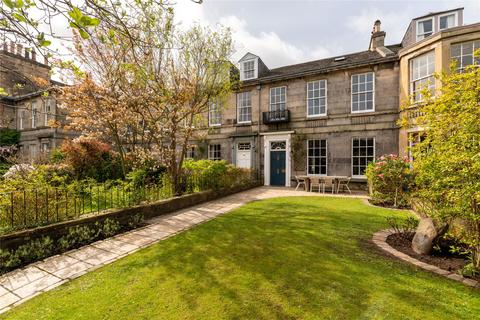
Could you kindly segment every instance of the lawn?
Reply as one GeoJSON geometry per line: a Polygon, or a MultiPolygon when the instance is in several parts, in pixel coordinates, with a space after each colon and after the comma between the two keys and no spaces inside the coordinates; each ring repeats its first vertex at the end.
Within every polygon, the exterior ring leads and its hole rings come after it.
{"type": "Polygon", "coordinates": [[[418,269],[404,263],[382,255],[369,241],[374,232],[386,227],[385,216],[407,216],[406,212],[370,207],[356,199],[296,197],[271,199],[252,203],[132,255],[35,298],[3,315],[0,319],[418,319],[478,319],[480,315],[480,291],[418,269]]]}

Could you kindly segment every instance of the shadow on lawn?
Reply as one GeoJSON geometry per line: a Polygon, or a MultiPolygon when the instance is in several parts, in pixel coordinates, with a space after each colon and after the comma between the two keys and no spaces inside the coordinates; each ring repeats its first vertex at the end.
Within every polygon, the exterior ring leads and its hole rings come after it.
{"type": "MultiPolygon", "coordinates": [[[[199,297],[212,296],[221,301],[228,318],[242,317],[251,318],[293,318],[319,315],[323,317],[348,318],[354,315],[378,315],[389,311],[394,307],[399,310],[419,307],[420,302],[451,318],[458,318],[462,313],[447,307],[441,297],[435,297],[435,288],[431,286],[432,277],[422,272],[416,274],[412,267],[381,257],[375,253],[365,251],[359,242],[368,241],[373,232],[386,226],[382,216],[389,214],[399,215],[404,214],[365,206],[358,200],[293,198],[285,199],[280,198],[264,202],[254,202],[238,210],[233,214],[227,214],[168,240],[143,252],[143,259],[130,259],[121,266],[127,274],[132,268],[145,273],[160,267],[170,278],[179,280],[177,293],[193,314],[206,306],[199,302],[199,297]]],[[[456,285],[452,284],[451,295],[459,294],[456,285]]]]}

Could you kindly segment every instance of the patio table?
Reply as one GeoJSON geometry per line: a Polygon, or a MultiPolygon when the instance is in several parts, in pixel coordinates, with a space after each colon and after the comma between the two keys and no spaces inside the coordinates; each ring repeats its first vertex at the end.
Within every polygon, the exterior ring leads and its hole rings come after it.
{"type": "Polygon", "coordinates": [[[348,176],[330,176],[312,175],[299,175],[298,178],[306,180],[305,181],[305,185],[306,191],[310,191],[310,179],[313,177],[318,178],[321,180],[325,178],[330,178],[334,180],[334,192],[337,193],[339,192],[338,187],[339,181],[341,180],[345,180],[349,178],[348,176]]]}

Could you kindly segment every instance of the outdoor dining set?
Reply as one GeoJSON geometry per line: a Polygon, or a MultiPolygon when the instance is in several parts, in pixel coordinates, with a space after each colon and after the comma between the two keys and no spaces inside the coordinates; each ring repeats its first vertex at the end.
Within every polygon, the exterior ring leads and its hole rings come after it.
{"type": "Polygon", "coordinates": [[[321,192],[325,193],[328,189],[332,194],[341,192],[340,191],[348,191],[351,195],[351,191],[349,185],[351,177],[345,176],[318,176],[300,175],[295,177],[297,184],[295,190],[302,188],[306,191],[314,192],[313,191],[321,192]]]}

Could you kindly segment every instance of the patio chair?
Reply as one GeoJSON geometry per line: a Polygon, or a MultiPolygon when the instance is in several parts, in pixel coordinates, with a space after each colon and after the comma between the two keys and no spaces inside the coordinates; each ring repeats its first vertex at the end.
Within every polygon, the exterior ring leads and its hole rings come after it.
{"type": "Polygon", "coordinates": [[[311,177],[310,180],[310,192],[312,192],[314,188],[317,188],[317,190],[319,193],[321,189],[321,185],[320,180],[318,177],[311,177]]]}
{"type": "Polygon", "coordinates": [[[300,186],[303,186],[303,188],[306,192],[307,191],[306,188],[306,178],[295,176],[295,177],[297,184],[295,190],[296,192],[300,186]]]}
{"type": "Polygon", "coordinates": [[[342,187],[342,191],[345,191],[346,188],[351,195],[351,191],[349,187],[349,183],[351,179],[351,177],[346,177],[348,178],[342,178],[338,180],[338,181],[337,193],[339,193],[341,187],[342,187]]]}
{"type": "Polygon", "coordinates": [[[325,193],[325,189],[330,187],[332,194],[335,193],[335,180],[333,178],[329,177],[324,177],[322,183],[323,193],[325,193]]]}

